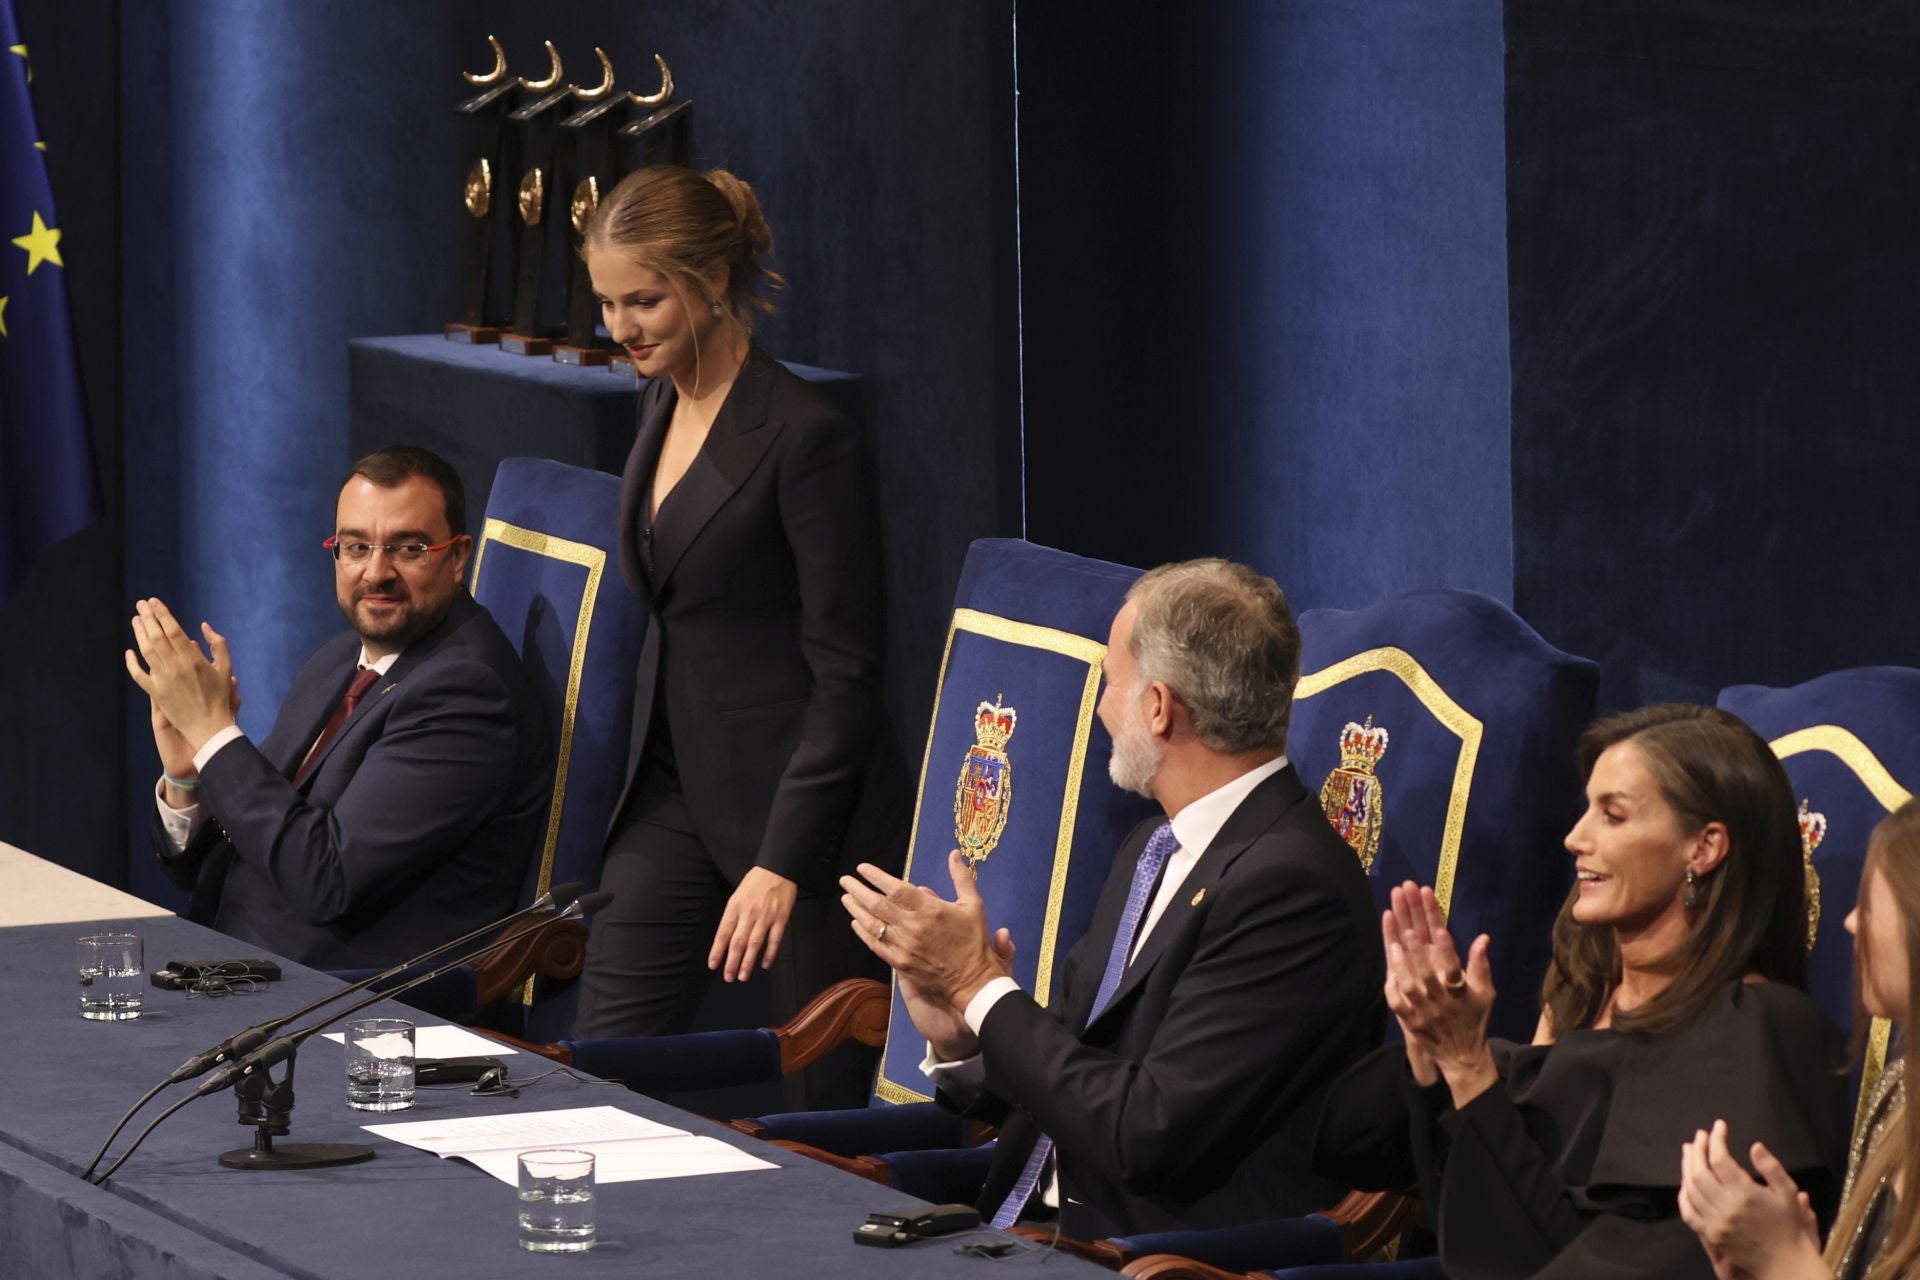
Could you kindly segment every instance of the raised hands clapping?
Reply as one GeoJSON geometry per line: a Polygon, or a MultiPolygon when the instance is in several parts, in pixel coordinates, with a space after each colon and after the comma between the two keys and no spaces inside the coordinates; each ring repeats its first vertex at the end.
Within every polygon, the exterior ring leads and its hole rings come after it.
{"type": "Polygon", "coordinates": [[[1433,891],[1409,881],[1391,891],[1391,908],[1381,916],[1387,971],[1385,1001],[1402,1028],[1410,1066],[1417,1081],[1426,1086],[1444,1077],[1457,1108],[1477,1097],[1498,1078],[1485,1031],[1495,995],[1488,958],[1489,938],[1483,934],[1472,942],[1465,963],[1461,962],[1433,891]]]}

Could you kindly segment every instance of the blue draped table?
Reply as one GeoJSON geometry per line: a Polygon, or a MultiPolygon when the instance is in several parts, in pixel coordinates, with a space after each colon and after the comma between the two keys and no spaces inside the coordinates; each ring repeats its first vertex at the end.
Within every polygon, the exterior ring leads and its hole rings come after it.
{"type": "MultiPolygon", "coordinates": [[[[542,457],[619,474],[635,437],[637,390],[645,383],[598,368],[561,365],[546,357],[517,357],[493,347],[452,343],[437,335],[353,339],[349,343],[349,443],[355,458],[390,444],[405,443],[427,447],[447,458],[463,478],[471,520],[484,511],[495,468],[502,458],[520,456],[542,457]]],[[[858,422],[866,421],[865,380],[854,374],[787,364],[858,422]]]]}
{"type": "MultiPolygon", "coordinates": [[[[292,1142],[367,1142],[375,1159],[343,1168],[290,1172],[229,1171],[215,1162],[222,1151],[251,1145],[253,1129],[239,1125],[230,1091],[193,1102],[161,1126],[103,1189],[84,1184],[77,1175],[123,1109],[180,1062],[240,1028],[293,1009],[340,985],[324,974],[284,961],[285,979],[250,995],[209,998],[149,989],[147,1015],[128,1023],[93,1023],[77,1015],[73,938],[117,922],[144,935],[149,970],[169,961],[258,956],[261,950],[175,918],[32,926],[0,929],[0,1025],[7,1032],[6,1088],[0,1096],[0,1252],[8,1276],[149,1278],[355,1277],[368,1274],[524,1278],[535,1265],[583,1279],[649,1273],[685,1275],[983,1276],[994,1267],[937,1239],[894,1251],[857,1246],[850,1233],[871,1211],[902,1209],[920,1203],[618,1087],[551,1077],[511,1099],[474,1099],[463,1086],[422,1088],[411,1111],[378,1117],[345,1106],[342,1046],[316,1036],[299,1050],[292,1142]],[[604,1185],[598,1195],[599,1246],[554,1263],[531,1258],[516,1246],[515,1190],[468,1165],[364,1134],[362,1124],[611,1104],[659,1122],[726,1140],[778,1165],[779,1169],[604,1185]]],[[[190,1086],[178,1086],[159,1097],[114,1147],[117,1154],[132,1133],[190,1086]]],[[[1050,1274],[1110,1274],[1060,1255],[1049,1260],[1050,1274]]],[[[551,1065],[525,1054],[506,1059],[515,1078],[533,1075],[551,1065]]],[[[368,1012],[432,1021],[391,1001],[368,1012]]],[[[1045,1255],[1035,1253],[997,1265],[1038,1265],[1045,1255]]]]}

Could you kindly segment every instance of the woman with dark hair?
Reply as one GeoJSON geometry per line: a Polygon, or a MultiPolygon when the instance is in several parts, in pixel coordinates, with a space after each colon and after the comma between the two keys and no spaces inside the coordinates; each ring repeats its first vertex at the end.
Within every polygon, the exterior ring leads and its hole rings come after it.
{"type": "MultiPolygon", "coordinates": [[[[1683,1148],[1680,1212],[1706,1247],[1721,1280],[1899,1280],[1920,1270],[1920,1196],[1909,1195],[1915,1153],[1920,1153],[1920,1110],[1907,1107],[1904,1082],[1914,1051],[1910,1040],[1870,1088],[1852,1143],[1841,1209],[1823,1251],[1807,1195],[1765,1141],[1754,1141],[1748,1153],[1758,1181],[1730,1155],[1728,1123],[1720,1119],[1683,1148]]],[[[1864,1027],[1867,1015],[1895,1020],[1905,1032],[1920,1022],[1920,836],[1920,800],[1910,799],[1877,826],[1870,839],[1857,906],[1844,923],[1855,939],[1856,1025],[1864,1027]]]]}
{"type": "Polygon", "coordinates": [[[622,478],[619,539],[623,575],[650,615],[637,677],[628,780],[609,838],[601,884],[616,900],[593,921],[575,1035],[663,1034],[687,1028],[710,969],[735,982],[771,967],[776,1018],[839,978],[867,972],[872,963],[838,917],[836,876],[859,860],[898,863],[906,781],[879,698],[885,626],[878,506],[871,466],[854,423],[751,341],[756,314],[772,309],[764,292],[783,283],[767,264],[773,238],[752,188],[731,173],[649,165],[620,181],[593,213],[582,250],[606,326],[648,382],[638,401],[638,433],[622,478]]]}
{"type": "Polygon", "coordinates": [[[1315,1154],[1322,1171],[1371,1189],[1417,1186],[1430,1211],[1448,1276],[1461,1280],[1531,1277],[1712,1277],[1713,1265],[1677,1211],[1677,1147],[1716,1115],[1734,1116],[1741,1132],[1764,1137],[1823,1212],[1833,1208],[1845,1146],[1844,1046],[1832,1024],[1805,993],[1804,883],[1795,809],[1785,773],[1766,743],[1734,716],[1712,708],[1666,704],[1608,718],[1590,728],[1579,745],[1588,807],[1566,839],[1577,880],[1554,925],[1553,954],[1534,1043],[1522,1046],[1487,1039],[1493,991],[1485,934],[1460,959],[1430,888],[1396,887],[1382,922],[1388,969],[1386,997],[1405,1044],[1377,1052],[1336,1084],[1323,1113],[1315,1154]]]}

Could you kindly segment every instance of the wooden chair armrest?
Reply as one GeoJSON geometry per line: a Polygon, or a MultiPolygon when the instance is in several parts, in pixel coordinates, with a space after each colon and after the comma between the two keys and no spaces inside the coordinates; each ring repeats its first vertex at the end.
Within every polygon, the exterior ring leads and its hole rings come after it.
{"type": "Polygon", "coordinates": [[[1031,1223],[1017,1224],[1009,1229],[1010,1233],[1032,1242],[1052,1247],[1080,1259],[1117,1271],[1130,1261],[1132,1254],[1109,1241],[1085,1241],[1069,1237],[1059,1236],[1053,1228],[1031,1223]]]}
{"type": "Polygon", "coordinates": [[[871,979],[849,978],[822,991],[785,1024],[771,1029],[780,1043],[782,1072],[787,1075],[806,1067],[851,1037],[872,1048],[884,1044],[891,1007],[891,995],[887,985],[871,979]]]}
{"type": "Polygon", "coordinates": [[[1345,1252],[1348,1258],[1363,1262],[1399,1235],[1413,1217],[1420,1204],[1418,1200],[1387,1192],[1353,1191],[1323,1214],[1341,1225],[1345,1252]]]}
{"type": "MultiPolygon", "coordinates": [[[[510,943],[483,954],[472,963],[475,973],[478,1002],[483,1006],[516,990],[531,976],[538,975],[561,981],[577,977],[583,966],[587,929],[579,920],[568,920],[523,936],[510,943]]],[[[520,921],[504,932],[517,932],[527,928],[527,921],[520,921]]]]}
{"type": "Polygon", "coordinates": [[[1258,1273],[1226,1271],[1191,1259],[1172,1254],[1153,1254],[1134,1259],[1122,1268],[1121,1275],[1139,1280],[1260,1280],[1258,1273]]]}
{"type": "MultiPolygon", "coordinates": [[[[802,1155],[832,1167],[887,1187],[892,1186],[885,1161],[873,1156],[845,1157],[805,1144],[788,1140],[772,1140],[771,1145],[802,1155]]],[[[743,1122],[735,1120],[734,1127],[739,1128],[743,1122]]]]}
{"type": "Polygon", "coordinates": [[[496,1040],[514,1049],[540,1056],[563,1066],[573,1067],[573,1053],[569,1047],[558,1044],[545,1044],[530,1042],[503,1032],[476,1027],[468,1029],[478,1034],[496,1040]]]}

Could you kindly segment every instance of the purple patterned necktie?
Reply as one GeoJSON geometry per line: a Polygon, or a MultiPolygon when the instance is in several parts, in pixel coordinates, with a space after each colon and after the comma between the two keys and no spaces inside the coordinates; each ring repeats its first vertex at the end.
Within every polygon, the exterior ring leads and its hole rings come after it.
{"type": "MultiPolygon", "coordinates": [[[[1162,823],[1150,837],[1138,861],[1123,914],[1115,934],[1106,968],[1087,1018],[1087,1026],[1097,1019],[1117,990],[1132,953],[1134,939],[1164,865],[1178,844],[1170,821],[1162,823]]],[[[1036,1188],[1053,1143],[1045,1134],[1039,1137],[1012,1190],[992,1218],[990,1226],[1003,1230],[1015,1224],[1036,1188]]]]}

